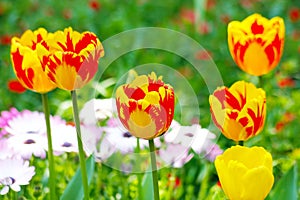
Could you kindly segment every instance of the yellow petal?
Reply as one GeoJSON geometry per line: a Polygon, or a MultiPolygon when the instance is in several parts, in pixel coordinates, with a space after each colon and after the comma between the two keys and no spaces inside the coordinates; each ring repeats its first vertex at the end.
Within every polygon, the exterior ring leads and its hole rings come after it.
{"type": "Polygon", "coordinates": [[[240,184],[245,186],[245,192],[241,197],[241,199],[256,200],[264,200],[270,191],[273,185],[274,181],[274,177],[272,173],[269,169],[264,166],[259,166],[261,167],[258,167],[248,171],[243,177],[243,182],[240,184]]]}

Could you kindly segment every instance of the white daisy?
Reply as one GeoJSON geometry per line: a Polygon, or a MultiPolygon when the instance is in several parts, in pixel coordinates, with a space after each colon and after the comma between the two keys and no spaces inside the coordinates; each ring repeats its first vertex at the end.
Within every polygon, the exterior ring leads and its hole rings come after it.
{"type": "Polygon", "coordinates": [[[171,144],[167,144],[166,149],[162,148],[158,150],[159,159],[161,159],[163,163],[169,166],[170,165],[175,168],[180,168],[189,161],[193,158],[193,154],[189,154],[189,149],[188,149],[184,146],[180,144],[175,144],[169,143],[171,144]]]}
{"type": "Polygon", "coordinates": [[[7,131],[4,129],[3,128],[6,126],[7,126],[9,120],[10,120],[14,117],[20,114],[20,113],[17,109],[13,107],[14,108],[12,108],[8,111],[3,111],[1,112],[0,121],[0,128],[2,128],[2,129],[0,132],[0,136],[3,135],[7,134],[7,131]]]}
{"type": "Polygon", "coordinates": [[[80,112],[80,120],[85,124],[97,124],[97,122],[110,118],[113,116],[113,109],[115,106],[115,100],[112,98],[108,98],[110,99],[93,99],[84,104],[84,105],[81,111],[80,112]]]}
{"type": "Polygon", "coordinates": [[[28,185],[30,180],[31,180],[35,173],[35,169],[33,166],[29,166],[29,162],[28,161],[24,161],[21,159],[3,159],[5,160],[0,160],[0,195],[4,195],[8,193],[10,188],[11,189],[17,192],[21,191],[21,185],[28,185]]]}
{"type": "Polygon", "coordinates": [[[6,138],[1,138],[0,141],[0,159],[5,159],[9,158],[16,157],[14,152],[12,148],[8,145],[7,140],[6,138]]]}
{"type": "MultiPolygon", "coordinates": [[[[60,125],[53,126],[51,132],[52,136],[52,140],[53,150],[54,155],[61,155],[62,153],[69,152],[78,152],[78,146],[76,129],[74,126],[70,125],[62,124],[58,124],[60,125]]],[[[45,148],[46,149],[48,150],[48,147],[46,143],[45,148]]]]}
{"type": "Polygon", "coordinates": [[[203,152],[207,147],[211,145],[212,141],[216,136],[207,129],[201,128],[200,124],[194,124],[190,126],[176,126],[166,133],[164,138],[167,143],[180,144],[187,148],[192,148],[195,152],[199,154],[203,152]]]}
{"type": "MultiPolygon", "coordinates": [[[[21,155],[25,159],[29,159],[32,154],[38,157],[43,158],[46,156],[45,147],[47,143],[46,128],[44,113],[39,112],[35,111],[34,112],[26,110],[24,110],[17,115],[10,119],[7,124],[3,129],[7,132],[8,140],[7,140],[9,147],[13,149],[14,152],[21,155]]],[[[62,124],[65,124],[66,122],[56,115],[55,117],[51,116],[50,119],[51,129],[62,124]]]]}
{"type": "MultiPolygon", "coordinates": [[[[123,154],[129,153],[133,152],[136,147],[137,147],[137,138],[131,135],[125,128],[120,125],[117,127],[104,127],[103,130],[105,133],[105,137],[109,143],[110,144],[123,154]]],[[[148,141],[143,139],[140,139],[139,141],[141,150],[142,149],[145,148],[147,145],[148,147],[148,141]]]]}
{"type": "Polygon", "coordinates": [[[82,126],[81,132],[82,130],[82,140],[84,149],[87,155],[89,156],[92,154],[94,154],[95,159],[97,162],[101,162],[106,160],[114,153],[116,149],[114,145],[110,144],[107,138],[103,137],[102,129],[98,127],[90,125],[88,126],[82,126]]]}

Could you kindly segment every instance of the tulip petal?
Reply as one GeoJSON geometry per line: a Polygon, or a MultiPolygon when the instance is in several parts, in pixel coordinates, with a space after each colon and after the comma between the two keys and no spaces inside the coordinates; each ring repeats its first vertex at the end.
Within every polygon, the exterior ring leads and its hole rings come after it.
{"type": "Polygon", "coordinates": [[[244,183],[240,183],[243,185],[247,187],[247,193],[246,191],[242,197],[241,195],[241,199],[245,199],[262,200],[266,198],[272,187],[274,182],[274,176],[273,176],[271,171],[265,167],[263,166],[262,166],[248,171],[243,177],[244,183]]]}

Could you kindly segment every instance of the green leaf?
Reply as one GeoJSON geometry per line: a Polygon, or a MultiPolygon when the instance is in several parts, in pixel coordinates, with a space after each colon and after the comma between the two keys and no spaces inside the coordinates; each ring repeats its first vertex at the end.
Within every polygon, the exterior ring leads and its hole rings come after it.
{"type": "MultiPolygon", "coordinates": [[[[62,196],[61,196],[60,200],[71,200],[69,199],[76,200],[82,200],[84,195],[83,193],[83,189],[81,172],[80,168],[78,168],[75,174],[72,178],[71,180],[68,184],[62,196]]],[[[93,157],[93,155],[91,155],[86,161],[87,174],[88,178],[88,183],[89,185],[93,176],[95,163],[93,157]]]]}
{"type": "Polygon", "coordinates": [[[145,200],[154,199],[153,190],[152,173],[150,172],[146,173],[145,172],[142,183],[142,188],[143,198],[140,200],[145,200]]]}
{"type": "Polygon", "coordinates": [[[295,163],[284,176],[279,180],[270,194],[268,199],[271,200],[279,200],[286,199],[293,200],[297,200],[297,166],[295,163]]]}

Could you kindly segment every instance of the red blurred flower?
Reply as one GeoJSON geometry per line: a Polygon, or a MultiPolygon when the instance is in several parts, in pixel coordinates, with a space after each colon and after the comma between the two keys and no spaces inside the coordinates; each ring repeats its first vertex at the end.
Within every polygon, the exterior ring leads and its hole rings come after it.
{"type": "Polygon", "coordinates": [[[207,0],[206,3],[206,10],[210,10],[214,8],[216,4],[216,0],[207,0]]]}
{"type": "Polygon", "coordinates": [[[194,24],[196,20],[196,16],[194,10],[192,9],[183,8],[180,13],[180,17],[183,22],[188,22],[186,23],[194,24]]]}
{"type": "Polygon", "coordinates": [[[295,82],[292,78],[288,77],[284,78],[278,81],[278,83],[277,83],[280,88],[295,87],[295,82]]]}
{"type": "Polygon", "coordinates": [[[172,181],[173,182],[175,183],[172,183],[174,189],[179,187],[181,185],[181,181],[179,177],[175,176],[177,177],[171,176],[173,175],[169,173],[168,176],[168,181],[167,186],[170,186],[172,181]]]}
{"type": "Polygon", "coordinates": [[[280,121],[276,123],[275,128],[276,132],[281,132],[285,126],[291,122],[295,119],[295,114],[288,112],[286,112],[283,116],[281,120],[280,121]]]}
{"type": "Polygon", "coordinates": [[[276,132],[281,132],[283,128],[284,128],[286,124],[284,122],[280,121],[276,123],[275,128],[276,132]]]}
{"type": "Polygon", "coordinates": [[[89,3],[89,7],[93,10],[98,11],[100,8],[100,3],[96,0],[90,0],[89,3]]]}
{"type": "Polygon", "coordinates": [[[16,79],[12,79],[14,80],[10,80],[8,83],[8,89],[12,92],[18,93],[22,93],[26,91],[26,87],[25,89],[20,82],[16,79]]]}
{"type": "Polygon", "coordinates": [[[66,19],[71,19],[72,17],[72,11],[69,9],[64,9],[62,15],[63,13],[63,17],[66,19]]]}
{"type": "Polygon", "coordinates": [[[204,21],[203,21],[199,24],[198,29],[199,33],[203,35],[207,34],[211,32],[211,28],[209,24],[210,23],[208,23],[204,21]]]}
{"type": "Polygon", "coordinates": [[[11,43],[12,36],[7,34],[5,34],[1,36],[0,39],[0,44],[3,45],[10,45],[11,43]]]}
{"type": "Polygon", "coordinates": [[[292,39],[295,40],[299,40],[300,38],[300,30],[293,30],[291,34],[292,39]]]}
{"type": "Polygon", "coordinates": [[[224,24],[228,24],[230,21],[231,20],[229,15],[225,14],[224,14],[222,15],[221,16],[221,20],[224,24]]]}
{"type": "Polygon", "coordinates": [[[290,9],[289,12],[289,17],[292,22],[297,22],[299,20],[300,16],[300,9],[295,7],[294,7],[290,9]]]}
{"type": "Polygon", "coordinates": [[[216,184],[218,187],[222,188],[221,183],[219,180],[216,184]]]}
{"type": "Polygon", "coordinates": [[[207,60],[211,59],[212,55],[212,53],[208,51],[202,50],[198,51],[195,53],[195,58],[198,60],[207,60]]]}

